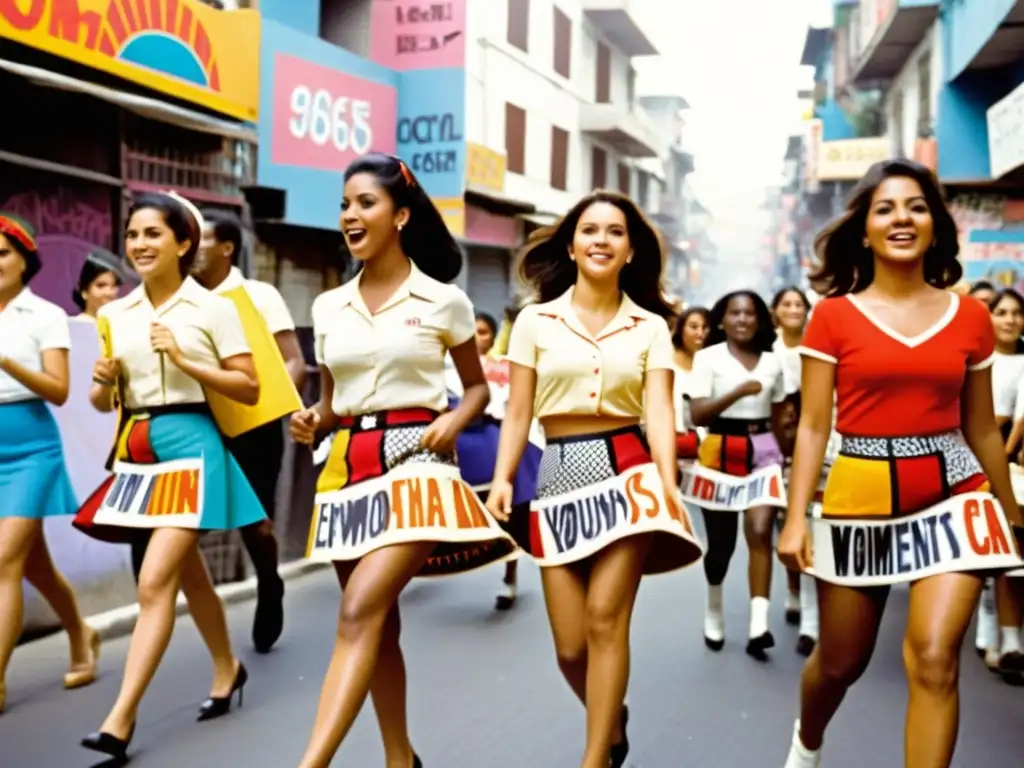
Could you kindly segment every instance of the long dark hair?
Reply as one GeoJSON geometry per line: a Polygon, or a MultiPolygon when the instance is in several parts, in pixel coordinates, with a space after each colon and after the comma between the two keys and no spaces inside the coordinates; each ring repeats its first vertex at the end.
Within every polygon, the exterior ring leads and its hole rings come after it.
{"type": "MultiPolygon", "coordinates": [[[[1010,299],[1016,303],[1021,313],[1024,314],[1024,297],[1017,291],[1011,288],[1006,288],[998,292],[989,303],[988,306],[990,313],[994,312],[999,303],[1004,299],[1010,299]]],[[[1024,338],[1018,338],[1016,344],[1014,354],[1017,355],[1024,354],[1024,338]]]]}
{"type": "Polygon", "coordinates": [[[399,240],[402,250],[423,273],[441,282],[452,282],[461,272],[463,257],[462,252],[440,213],[406,164],[400,158],[380,153],[370,153],[349,164],[344,173],[345,183],[356,174],[368,173],[373,175],[391,198],[396,211],[404,207],[410,210],[409,220],[400,233],[399,240]]]}
{"type": "Polygon", "coordinates": [[[177,198],[169,193],[145,193],[136,198],[128,212],[126,226],[137,211],[151,209],[158,211],[178,243],[189,241],[189,247],[185,254],[178,260],[179,272],[183,278],[188,276],[199,248],[202,234],[202,223],[191,210],[177,198]]]}
{"type": "Polygon", "coordinates": [[[709,310],[701,306],[694,306],[686,309],[679,316],[674,325],[671,339],[675,349],[680,350],[684,350],[684,328],[689,318],[695,315],[701,316],[704,321],[706,326],[710,329],[710,314],[709,310]]]}
{"type": "Polygon", "coordinates": [[[935,244],[924,255],[924,276],[927,283],[939,288],[947,288],[957,283],[962,275],[962,268],[958,260],[959,246],[956,224],[945,203],[941,187],[935,175],[923,165],[906,159],[894,159],[873,164],[853,191],[843,214],[824,228],[816,237],[814,247],[820,266],[810,279],[823,284],[826,296],[836,296],[863,291],[874,280],[874,253],[863,245],[869,208],[875,191],[887,179],[897,177],[913,179],[921,188],[933,220],[935,244]]]}
{"type": "Polygon", "coordinates": [[[537,300],[543,303],[559,297],[571,288],[577,281],[577,266],[570,257],[569,253],[580,217],[589,207],[597,203],[608,203],[621,210],[626,220],[627,231],[634,253],[633,261],[624,266],[619,277],[619,288],[639,306],[665,319],[670,318],[676,314],[674,306],[667,300],[662,284],[662,275],[665,258],[661,239],[655,229],[631,199],[617,192],[605,190],[598,190],[583,198],[564,216],[553,225],[540,228],[533,232],[518,256],[518,271],[522,280],[533,287],[537,300]]]}
{"type": "Polygon", "coordinates": [[[757,330],[751,343],[759,352],[771,352],[777,336],[773,326],[772,317],[768,307],[764,300],[755,292],[748,290],[739,290],[726,294],[716,302],[710,311],[709,318],[709,334],[705,342],[705,348],[726,341],[726,337],[723,325],[724,317],[733,298],[746,297],[750,299],[754,305],[757,322],[757,330]]]}

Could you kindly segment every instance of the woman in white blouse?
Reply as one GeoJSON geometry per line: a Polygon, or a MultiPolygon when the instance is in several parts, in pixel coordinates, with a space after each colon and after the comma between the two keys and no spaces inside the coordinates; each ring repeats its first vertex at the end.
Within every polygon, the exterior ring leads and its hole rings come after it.
{"type": "MultiPolygon", "coordinates": [[[[795,443],[796,430],[800,416],[802,363],[799,350],[810,313],[811,305],[807,295],[795,285],[780,290],[772,300],[771,309],[778,335],[772,350],[779,358],[783,368],[786,393],[786,398],[783,419],[784,445],[791,446],[795,443]]],[[[787,624],[800,625],[796,650],[800,655],[807,656],[812,652],[818,637],[818,619],[816,587],[813,577],[787,569],[787,581],[788,591],[785,606],[785,616],[787,624]]],[[[787,456],[787,461],[793,457],[787,456]]]]}
{"type": "Polygon", "coordinates": [[[118,298],[119,291],[124,282],[123,272],[117,256],[103,248],[96,248],[88,254],[80,272],[78,281],[72,292],[72,300],[82,312],[71,319],[78,321],[94,323],[101,307],[118,298]]]}
{"type": "MultiPolygon", "coordinates": [[[[783,454],[780,449],[782,417],[785,396],[784,375],[781,362],[771,350],[776,337],[768,307],[758,295],[750,291],[738,291],[722,297],[710,311],[711,330],[704,349],[696,354],[690,378],[691,412],[694,423],[708,428],[708,435],[700,447],[699,458],[703,467],[739,477],[772,465],[782,466],[783,454]]],[[[743,512],[745,538],[749,548],[750,620],[746,653],[762,661],[766,650],[774,646],[774,639],[768,628],[768,617],[776,508],[763,507],[732,511],[703,511],[708,541],[703,565],[709,588],[704,633],[706,647],[718,651],[724,646],[723,583],[735,548],[739,518],[735,512],[743,512]]]]}
{"type": "Polygon", "coordinates": [[[82,739],[82,747],[124,761],[135,727],[138,706],[172,637],[177,593],[182,590],[214,663],[210,696],[200,705],[197,719],[202,722],[228,714],[235,692],[240,697],[249,675],[232,650],[222,603],[214,589],[198,546],[203,531],[237,529],[266,519],[260,502],[226,446],[206,398],[210,391],[249,407],[259,402],[259,383],[240,318],[231,300],[212,294],[188,275],[200,243],[202,217],[192,204],[173,193],[142,195],[131,207],[125,232],[125,250],[143,284],[100,310],[97,324],[104,341],[104,355],[95,363],[90,400],[97,411],[108,412],[119,406],[123,416],[115,451],[115,477],[81,507],[75,525],[100,541],[126,542],[139,527],[153,530],[138,579],[139,616],[131,638],[119,695],[99,730],[82,739]],[[133,481],[146,465],[170,479],[136,505],[124,500],[132,494],[133,481]],[[178,473],[185,461],[201,474],[186,479],[178,473]]]}
{"type": "Polygon", "coordinates": [[[674,382],[673,391],[673,402],[675,406],[677,460],[681,462],[691,462],[696,460],[700,439],[690,417],[688,380],[692,369],[694,356],[703,346],[709,330],[708,322],[709,314],[708,310],[702,307],[690,307],[681,314],[675,324],[672,340],[674,350],[673,357],[674,382]]]}
{"type": "MultiPolygon", "coordinates": [[[[992,384],[995,416],[1006,442],[1005,446],[1008,457],[1016,457],[1024,431],[1024,339],[1024,297],[1012,289],[1005,289],[996,294],[989,303],[996,341],[994,362],[992,368],[992,384]]],[[[1002,576],[988,581],[980,603],[976,634],[976,647],[988,666],[1004,675],[1008,679],[1019,679],[1024,671],[1024,650],[1021,643],[1022,603],[1024,596],[1024,578],[1002,576]]]]}
{"type": "Polygon", "coordinates": [[[27,285],[42,268],[31,227],[19,219],[0,212],[0,713],[6,705],[5,673],[23,624],[23,577],[43,595],[57,614],[71,641],[71,668],[64,678],[65,688],[78,688],[96,680],[100,636],[85,623],[70,585],[52,562],[43,531],[44,517],[74,514],[77,504],[64,462],[58,427],[46,403],[59,406],[66,401],[69,389],[68,354],[70,339],[67,314],[59,307],[36,296],[27,285]]]}

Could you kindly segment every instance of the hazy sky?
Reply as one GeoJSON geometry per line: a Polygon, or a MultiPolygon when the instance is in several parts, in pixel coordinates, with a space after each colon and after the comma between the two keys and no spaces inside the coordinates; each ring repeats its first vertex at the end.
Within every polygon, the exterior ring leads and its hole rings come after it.
{"type": "Polygon", "coordinates": [[[716,241],[728,231],[742,238],[749,237],[728,224],[751,222],[765,186],[779,182],[787,137],[799,129],[800,113],[795,92],[807,79],[807,69],[801,74],[799,59],[808,25],[827,25],[831,16],[831,0],[633,0],[638,12],[644,16],[645,25],[660,37],[654,41],[663,53],[658,59],[636,59],[639,93],[679,93],[690,103],[685,139],[695,156],[696,168],[692,183],[717,219],[716,241]]]}

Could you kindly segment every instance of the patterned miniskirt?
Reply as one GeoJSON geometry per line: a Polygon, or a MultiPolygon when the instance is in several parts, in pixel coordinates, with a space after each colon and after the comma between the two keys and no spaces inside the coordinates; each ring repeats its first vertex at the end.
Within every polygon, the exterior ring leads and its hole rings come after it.
{"type": "Polygon", "coordinates": [[[699,448],[699,461],[702,466],[733,476],[743,477],[756,470],[776,464],[782,466],[783,458],[779,445],[771,429],[771,422],[766,419],[751,420],[718,418],[713,421],[708,430],[709,434],[699,448]]]}
{"type": "Polygon", "coordinates": [[[823,517],[882,518],[913,514],[959,494],[987,490],[988,482],[980,464],[958,429],[933,435],[900,437],[865,437],[843,436],[825,485],[822,503],[823,517]]]}

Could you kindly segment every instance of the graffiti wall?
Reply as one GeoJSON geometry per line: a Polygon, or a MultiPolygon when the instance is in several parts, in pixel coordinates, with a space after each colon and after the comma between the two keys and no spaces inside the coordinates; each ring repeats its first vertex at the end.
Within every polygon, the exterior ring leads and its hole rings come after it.
{"type": "Polygon", "coordinates": [[[21,172],[0,179],[0,210],[15,214],[35,227],[43,267],[31,286],[35,293],[59,305],[71,314],[79,313],[70,297],[88,252],[98,245],[118,253],[121,249],[112,242],[115,229],[115,191],[107,187],[82,181],[48,175],[21,172]]]}
{"type": "Polygon", "coordinates": [[[1013,287],[1024,293],[1024,200],[998,195],[974,193],[960,193],[950,200],[950,209],[956,221],[960,234],[961,260],[964,267],[964,280],[972,283],[979,280],[987,280],[1000,286],[1013,287]]]}

